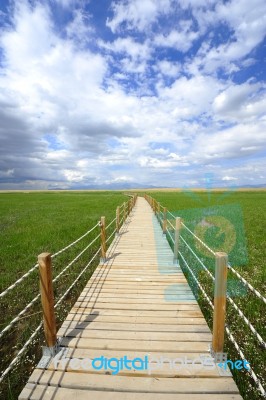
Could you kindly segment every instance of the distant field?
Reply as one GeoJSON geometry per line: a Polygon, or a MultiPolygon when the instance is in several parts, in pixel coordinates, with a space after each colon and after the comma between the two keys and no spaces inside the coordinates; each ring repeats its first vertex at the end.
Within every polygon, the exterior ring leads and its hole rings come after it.
{"type": "MultiPolygon", "coordinates": [[[[47,251],[53,253],[63,248],[81,236],[98,222],[101,216],[106,216],[106,225],[114,219],[116,207],[129,199],[120,192],[14,192],[10,193],[0,193],[0,293],[36,264],[38,254],[47,251]]],[[[3,372],[17,352],[24,344],[41,320],[40,307],[40,300],[21,318],[0,341],[0,371],[3,372]]],[[[38,268],[16,288],[12,290],[4,299],[0,299],[0,331],[39,293],[38,268]]],[[[27,379],[29,373],[41,356],[42,335],[40,335],[22,358],[18,368],[14,370],[0,387],[0,399],[16,399],[27,379]]],[[[99,239],[54,285],[55,300],[58,300],[74,280],[99,247],[99,239]]],[[[72,259],[76,257],[99,232],[98,228],[73,247],[53,260],[53,276],[57,275],[72,259]]],[[[84,275],[71,291],[62,305],[57,310],[57,322],[59,326],[89,278],[99,261],[99,256],[84,275]]],[[[114,228],[114,224],[108,231],[109,235],[114,228]]]]}
{"type": "MultiPolygon", "coordinates": [[[[210,209],[214,206],[218,206],[222,209],[229,210],[230,216],[230,209],[241,208],[242,214],[239,218],[233,215],[236,227],[243,221],[244,233],[243,241],[246,242],[247,260],[242,264],[232,263],[237,271],[264,296],[266,295],[266,268],[265,264],[266,254],[265,237],[266,215],[266,191],[241,190],[224,192],[220,191],[167,191],[157,191],[153,190],[148,193],[175,215],[187,215],[195,213],[195,209],[210,209]]],[[[266,386],[265,372],[266,358],[265,351],[232,306],[227,303],[227,322],[246,358],[251,364],[264,386],[266,386]]],[[[266,313],[265,304],[242,285],[239,285],[238,279],[230,272],[228,276],[228,282],[232,284],[230,295],[265,341],[266,335],[266,313]]],[[[234,372],[234,376],[245,400],[251,399],[256,400],[262,398],[254,388],[254,384],[247,374],[239,371],[234,372]]],[[[198,275],[209,297],[213,299],[213,287],[211,281],[193,256],[184,250],[192,268],[198,275]]],[[[188,270],[186,276],[199,300],[200,305],[211,329],[212,327],[212,310],[197,288],[188,270]]],[[[225,351],[229,353],[228,359],[236,360],[240,358],[229,340],[227,338],[225,351]]],[[[214,273],[214,260],[207,259],[202,252],[200,257],[214,273]]],[[[203,238],[211,247],[216,234],[214,230],[203,238]]],[[[235,258],[229,253],[229,261],[235,258]]]]}

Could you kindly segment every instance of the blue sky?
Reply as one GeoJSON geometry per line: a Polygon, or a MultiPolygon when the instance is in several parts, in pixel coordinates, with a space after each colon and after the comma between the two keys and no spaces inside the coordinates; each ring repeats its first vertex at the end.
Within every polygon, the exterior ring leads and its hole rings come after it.
{"type": "Polygon", "coordinates": [[[202,0],[53,0],[41,1],[15,0],[1,1],[0,12],[0,189],[40,189],[88,187],[92,185],[134,183],[145,185],[180,187],[198,187],[203,185],[206,174],[212,174],[216,187],[266,184],[265,165],[266,124],[265,63],[266,4],[264,0],[234,0],[224,1],[202,0]]]}

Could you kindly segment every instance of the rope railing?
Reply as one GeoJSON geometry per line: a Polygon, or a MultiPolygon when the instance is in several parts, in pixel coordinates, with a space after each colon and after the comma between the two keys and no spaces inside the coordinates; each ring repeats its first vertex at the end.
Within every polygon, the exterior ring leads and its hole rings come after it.
{"type": "MultiPolygon", "coordinates": [[[[103,241],[104,239],[105,245],[109,242],[119,230],[124,223],[136,203],[137,195],[132,195],[129,200],[118,207],[119,210],[123,210],[123,218],[117,221],[117,215],[105,228],[104,224],[104,238],[102,234],[102,220],[94,226],[83,235],[65,247],[54,254],[44,253],[37,258],[39,262],[20,278],[6,289],[0,295],[2,297],[15,287],[34,271],[38,266],[41,274],[45,273],[49,275],[49,279],[41,279],[41,293],[37,294],[24,308],[0,333],[0,338],[12,328],[14,324],[22,319],[38,314],[42,312],[46,315],[44,307],[44,297],[49,302],[51,302],[52,309],[55,310],[62,302],[88,268],[100,253],[102,249],[103,241]],[[101,237],[101,245],[73,282],[59,299],[55,305],[53,303],[53,295],[49,294],[49,288],[42,287],[43,283],[50,281],[50,288],[52,288],[52,284],[57,282],[62,275],[66,273],[69,268],[74,265],[77,261],[91,246],[97,242],[101,237]],[[95,230],[95,229],[100,227],[100,233],[94,238],[90,242],[72,261],[68,263],[66,267],[53,279],[51,273],[51,260],[68,249],[73,246],[95,230]],[[39,311],[25,316],[26,312],[36,303],[40,297],[42,300],[43,311],[39,311]],[[106,239],[106,231],[114,225],[115,223],[117,225],[106,239]],[[44,272],[40,269],[44,266],[44,272]]],[[[44,325],[44,332],[47,344],[50,333],[46,330],[53,330],[52,324],[47,324],[45,318],[37,327],[15,357],[10,363],[8,367],[4,370],[0,378],[0,384],[17,363],[20,358],[24,353],[41,329],[42,325],[44,325]]],[[[105,217],[103,217],[105,223],[105,217]]]]}
{"type": "MultiPolygon", "coordinates": [[[[228,262],[228,269],[234,273],[248,289],[252,292],[261,300],[266,304],[266,298],[257,290],[240,275],[228,262]]],[[[189,229],[187,225],[182,221],[181,220],[181,225],[200,243],[214,256],[215,256],[215,252],[211,248],[189,229]]],[[[152,196],[145,195],[145,198],[153,208],[157,208],[156,207],[155,203],[157,203],[156,200],[151,197],[152,196]]],[[[167,224],[169,224],[174,230],[175,228],[171,222],[171,221],[167,219],[167,224]]],[[[167,210],[167,214],[170,215],[175,219],[176,217],[174,214],[167,210]]]]}
{"type": "Polygon", "coordinates": [[[7,288],[2,292],[0,294],[0,298],[4,297],[9,291],[13,289],[27,277],[36,269],[38,268],[38,264],[35,264],[30,270],[21,277],[15,282],[7,288]]]}
{"type": "MultiPolygon", "coordinates": [[[[255,383],[259,390],[262,396],[266,397],[266,392],[259,379],[252,368],[251,368],[249,364],[249,369],[247,370],[249,374],[255,383]]],[[[241,358],[243,361],[247,359],[246,358],[235,339],[230,330],[226,325],[225,329],[229,339],[232,342],[241,358]]]]}
{"type": "Polygon", "coordinates": [[[194,256],[210,277],[213,281],[215,281],[215,277],[213,275],[205,265],[196,254],[186,241],[182,236],[183,235],[180,235],[180,239],[184,242],[186,246],[194,256]]]}
{"type": "MultiPolygon", "coordinates": [[[[214,277],[202,260],[198,256],[189,244],[179,232],[177,235],[176,228],[166,216],[170,216],[175,220],[180,219],[160,205],[155,199],[145,194],[145,199],[148,201],[160,223],[162,223],[164,227],[164,232],[174,246],[174,249],[178,248],[178,243],[175,242],[180,240],[183,244],[195,258],[214,283],[215,284],[214,305],[210,298],[199,281],[180,250],[177,252],[185,267],[191,275],[196,284],[200,289],[204,297],[214,312],[213,321],[214,327],[219,325],[219,329],[227,333],[229,339],[233,344],[242,359],[246,359],[238,344],[234,338],[227,324],[225,324],[225,306],[224,307],[224,315],[217,318],[217,309],[216,294],[223,295],[224,306],[227,299],[230,304],[248,327],[252,333],[256,338],[262,347],[266,348],[266,343],[253,325],[226,291],[226,280],[227,270],[231,270],[247,288],[261,300],[266,304],[266,298],[260,293],[239,274],[228,262],[227,255],[224,253],[217,253],[211,249],[208,245],[192,232],[186,224],[182,220],[180,226],[183,228],[198,242],[208,250],[216,259],[216,276],[214,277]],[[223,274],[226,277],[224,283],[217,283],[217,275],[219,278],[219,268],[220,270],[220,280],[223,274]],[[222,259],[217,258],[218,255],[223,258],[224,268],[220,268],[222,259]],[[164,208],[164,213],[158,212],[158,209],[164,208]],[[223,324],[218,321],[223,319],[223,324]],[[171,230],[168,229],[169,226],[171,230]]],[[[251,367],[248,372],[262,395],[266,397],[266,393],[259,379],[251,367]]],[[[215,333],[214,331],[213,336],[212,350],[214,350],[214,344],[218,345],[219,340],[214,338],[215,333]]],[[[223,346],[223,336],[219,343],[223,346]]]]}
{"type": "MultiPolygon", "coordinates": [[[[257,338],[257,339],[261,344],[264,348],[266,348],[266,344],[259,333],[256,330],[252,324],[244,314],[239,308],[229,295],[230,294],[227,294],[227,298],[230,303],[238,313],[239,315],[257,338]]],[[[191,248],[181,235],[180,236],[181,240],[183,241],[186,246],[194,256],[207,273],[209,275],[213,282],[215,282],[215,278],[208,269],[205,265],[191,248]]]]}
{"type": "MultiPolygon", "coordinates": [[[[41,322],[24,345],[20,350],[17,355],[11,362],[9,365],[2,374],[0,378],[0,383],[2,382],[6,375],[10,372],[12,368],[17,362],[22,355],[33,340],[40,330],[43,324],[43,322],[41,322]]],[[[71,285],[65,292],[57,302],[53,308],[57,308],[70,291],[74,286],[76,283],[84,273],[99,253],[100,251],[100,247],[88,263],[75,280],[71,285]]],[[[41,296],[39,295],[36,297],[38,298],[41,296]]]]}
{"type": "MultiPolygon", "coordinates": [[[[204,242],[196,235],[181,221],[182,226],[188,231],[189,231],[190,234],[200,243],[213,255],[215,256],[215,252],[204,242]]],[[[172,213],[168,211],[169,214],[174,218],[176,218],[172,213]]]]}
{"type": "Polygon", "coordinates": [[[57,308],[70,291],[74,286],[87,269],[89,267],[96,257],[100,252],[101,248],[100,247],[88,263],[75,280],[71,285],[61,297],[57,302],[54,307],[55,308],[57,308]]]}
{"type": "MultiPolygon", "coordinates": [[[[2,292],[0,294],[0,298],[4,297],[9,291],[13,289],[19,284],[26,278],[34,271],[38,268],[39,264],[37,263],[28,271],[16,281],[7,288],[2,292]]],[[[52,255],[52,259],[62,253],[68,249],[73,246],[84,238],[89,234],[95,229],[97,228],[98,224],[96,224],[96,225],[80,237],[76,240],[57,252],[52,255]]]]}
{"type": "MultiPolygon", "coordinates": [[[[186,261],[182,253],[180,251],[179,254],[192,276],[194,280],[197,284],[208,303],[211,307],[214,310],[214,306],[211,300],[198,280],[186,261]]],[[[227,334],[230,341],[232,342],[240,356],[243,361],[247,359],[246,358],[240,348],[230,330],[228,326],[226,324],[225,329],[227,334]]],[[[249,364],[249,369],[247,370],[249,374],[254,381],[262,395],[265,397],[266,393],[259,379],[249,364]]]]}
{"type": "Polygon", "coordinates": [[[261,300],[266,304],[266,298],[260,293],[250,284],[231,266],[228,262],[228,267],[241,281],[241,282],[261,300]]]}
{"type": "Polygon", "coordinates": [[[27,348],[31,343],[40,330],[43,324],[43,322],[42,321],[31,335],[24,345],[20,350],[16,356],[2,374],[0,378],[0,384],[8,374],[16,364],[27,348]]]}
{"type": "Polygon", "coordinates": [[[214,309],[214,306],[211,300],[205,291],[200,283],[191,269],[185,259],[181,252],[179,250],[179,254],[182,259],[184,262],[187,268],[191,274],[198,286],[201,290],[203,294],[210,306],[214,309]]]}
{"type": "MultiPolygon", "coordinates": [[[[21,319],[21,318],[29,309],[29,308],[33,306],[40,297],[39,293],[31,302],[27,304],[23,310],[5,327],[0,333],[0,338],[17,322],[21,319]]],[[[99,239],[100,235],[99,235],[89,243],[69,264],[54,278],[52,282],[55,283],[81,256],[86,250],[88,250],[97,239],[99,239]]]]}

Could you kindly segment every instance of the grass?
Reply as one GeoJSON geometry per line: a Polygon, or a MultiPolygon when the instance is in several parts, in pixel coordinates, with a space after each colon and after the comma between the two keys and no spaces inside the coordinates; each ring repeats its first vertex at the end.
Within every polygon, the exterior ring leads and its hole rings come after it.
{"type": "MultiPolygon", "coordinates": [[[[225,251],[229,254],[229,261],[240,274],[265,297],[266,277],[265,258],[266,254],[264,229],[266,224],[266,191],[240,191],[223,193],[206,191],[198,192],[159,192],[153,191],[147,194],[152,196],[176,216],[181,216],[190,229],[195,232],[212,248],[216,250],[225,251]],[[232,248],[226,244],[227,237],[231,238],[228,243],[236,243],[232,248]]],[[[264,387],[266,386],[265,373],[265,351],[251,331],[237,313],[231,304],[227,303],[227,323],[241,349],[264,387]]],[[[262,337],[266,338],[265,305],[234,276],[232,272],[228,272],[228,292],[235,302],[262,337]]],[[[213,300],[213,285],[211,280],[200,264],[181,241],[180,250],[209,296],[213,300]]],[[[236,382],[244,399],[250,399],[257,400],[262,399],[253,381],[245,370],[239,371],[233,370],[233,375],[236,382]]],[[[209,305],[200,292],[184,262],[180,261],[183,270],[199,302],[200,306],[211,329],[212,327],[212,311],[209,305]]],[[[191,235],[183,229],[181,234],[213,274],[215,269],[215,263],[214,258],[198,245],[191,235]]],[[[234,347],[226,336],[225,350],[228,354],[228,359],[236,360],[240,358],[234,347]]]]}
{"type": "MultiPolygon", "coordinates": [[[[97,223],[103,214],[106,218],[106,226],[114,219],[116,207],[128,199],[121,192],[60,192],[0,193],[0,293],[36,264],[38,254],[45,252],[55,253],[82,235],[97,223]]],[[[0,341],[0,354],[1,364],[0,369],[2,373],[41,321],[40,304],[39,299],[29,310],[5,335],[0,341]]],[[[44,342],[42,334],[36,337],[18,364],[1,385],[0,398],[9,399],[16,399],[25,384],[30,373],[41,357],[41,346],[44,342]]],[[[39,293],[38,268],[33,273],[1,300],[0,305],[1,322],[0,331],[39,293]]],[[[94,245],[85,252],[75,264],[71,266],[57,282],[53,287],[56,302],[71,284],[98,249],[101,243],[97,240],[94,245]]],[[[61,324],[99,262],[98,256],[66,298],[57,309],[56,315],[58,328],[61,324]]],[[[57,275],[99,233],[99,227],[70,249],[53,259],[53,278],[57,275]]],[[[113,224],[108,231],[109,235],[114,228],[113,224]]]]}

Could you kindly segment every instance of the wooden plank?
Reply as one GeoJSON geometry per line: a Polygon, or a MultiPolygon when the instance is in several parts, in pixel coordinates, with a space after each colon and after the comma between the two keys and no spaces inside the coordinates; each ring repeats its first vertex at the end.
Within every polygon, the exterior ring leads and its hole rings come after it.
{"type": "MultiPolygon", "coordinates": [[[[136,369],[126,370],[119,371],[119,376],[126,376],[131,377],[135,376],[142,377],[146,377],[148,376],[160,378],[161,377],[174,378],[193,377],[216,378],[220,376],[219,374],[218,367],[215,366],[213,369],[209,369],[198,363],[192,366],[194,367],[183,367],[177,364],[175,368],[171,368],[170,366],[165,363],[158,367],[157,363],[155,362],[150,364],[150,370],[140,370],[136,369]]],[[[61,371],[81,373],[97,374],[106,374],[106,370],[95,370],[91,364],[88,359],[84,359],[83,363],[86,363],[86,369],[82,368],[82,364],[82,360],[76,361],[78,359],[75,357],[71,358],[67,356],[67,360],[63,359],[61,363],[60,360],[56,360],[55,363],[51,362],[51,363],[47,369],[53,371],[61,371]]],[[[97,356],[100,357],[104,354],[100,353],[102,354],[97,356]]]]}
{"type": "Polygon", "coordinates": [[[28,383],[39,383],[43,385],[57,386],[59,381],[61,387],[80,389],[99,390],[106,391],[115,390],[123,392],[134,392],[177,393],[183,394],[194,393],[212,393],[213,395],[217,393],[239,393],[234,381],[230,378],[221,377],[217,378],[188,378],[182,378],[176,379],[166,378],[144,377],[140,379],[136,377],[130,377],[114,375],[105,375],[103,380],[101,375],[94,374],[78,373],[71,372],[42,370],[35,369],[30,378],[28,383]]]}
{"type": "Polygon", "coordinates": [[[71,321],[65,320],[60,328],[70,328],[72,329],[76,328],[80,329],[103,330],[107,331],[110,330],[126,331],[157,332],[206,332],[210,333],[210,330],[205,324],[201,325],[195,325],[193,324],[189,325],[167,324],[135,323],[130,323],[123,321],[123,323],[119,322],[100,322],[96,320],[89,322],[71,321]]]}
{"type": "MultiPolygon", "coordinates": [[[[19,397],[19,400],[40,400],[38,399],[47,400],[71,400],[75,399],[84,400],[88,400],[88,396],[94,400],[105,400],[141,400],[145,395],[145,400],[184,400],[184,394],[160,393],[147,393],[131,392],[104,391],[104,395],[101,391],[90,391],[89,393],[85,390],[66,388],[42,385],[34,386],[36,385],[28,383],[19,397]]],[[[215,400],[241,400],[242,396],[235,394],[219,394],[215,393],[215,400]]],[[[213,394],[189,394],[189,400],[214,400],[213,394]]]]}
{"type": "MultiPolygon", "coordinates": [[[[159,358],[163,356],[166,359],[174,359],[176,358],[191,359],[195,360],[195,364],[199,364],[199,357],[202,355],[208,356],[210,355],[209,351],[200,352],[194,351],[196,352],[183,352],[173,351],[169,352],[165,351],[162,355],[157,352],[149,351],[142,351],[128,350],[126,353],[127,357],[131,359],[134,358],[139,357],[143,358],[148,355],[151,358],[159,358]]],[[[67,353],[64,357],[75,358],[96,358],[102,355],[106,357],[111,358],[115,357],[120,358],[125,356],[125,351],[121,350],[103,349],[78,348],[65,347],[67,353]]]]}
{"type": "Polygon", "coordinates": [[[105,315],[111,315],[130,316],[139,317],[137,316],[147,317],[154,316],[158,318],[160,317],[162,318],[161,322],[168,317],[192,317],[196,318],[198,317],[202,318],[203,314],[198,310],[174,310],[176,309],[170,310],[162,310],[156,311],[155,307],[152,309],[143,308],[140,311],[137,306],[136,308],[132,307],[128,308],[124,307],[112,308],[111,305],[108,308],[103,306],[102,308],[98,306],[92,307],[73,307],[70,312],[77,314],[94,314],[96,316],[100,314],[105,315]]]}
{"type": "MultiPolygon", "coordinates": [[[[100,293],[104,294],[106,293],[114,295],[117,294],[135,294],[140,296],[145,294],[150,295],[159,295],[164,296],[164,290],[163,292],[161,291],[163,290],[154,288],[150,289],[141,289],[137,287],[130,289],[122,287],[118,288],[114,291],[115,290],[111,287],[97,287],[93,288],[86,288],[84,292],[81,294],[86,293],[90,294],[95,293],[100,293]]],[[[175,290],[170,288],[167,288],[167,293],[186,293],[191,294],[192,292],[185,288],[184,290],[180,289],[179,291],[175,291],[175,290]]]]}
{"type": "Polygon", "coordinates": [[[123,331],[111,330],[107,331],[99,330],[93,330],[84,328],[80,329],[73,329],[61,328],[58,333],[59,336],[71,337],[84,338],[92,338],[96,339],[99,338],[103,339],[138,340],[147,340],[147,336],[150,341],[156,340],[159,341],[170,341],[174,342],[179,341],[206,342],[210,343],[212,336],[210,333],[202,333],[198,332],[194,333],[186,332],[186,334],[178,332],[159,332],[155,331],[149,332],[148,336],[146,331],[142,332],[136,331],[135,332],[129,331],[123,331]]]}
{"type": "MultiPolygon", "coordinates": [[[[121,299],[128,298],[132,299],[134,298],[138,299],[141,298],[146,299],[150,299],[154,298],[158,300],[162,298],[165,299],[165,294],[160,291],[158,293],[154,293],[153,291],[149,293],[142,293],[139,291],[134,291],[130,293],[125,289],[121,291],[116,291],[114,294],[112,290],[103,290],[96,292],[88,290],[82,292],[79,298],[80,299],[85,298],[89,296],[97,296],[103,298],[111,298],[109,299],[118,298],[123,298],[121,299]]],[[[192,292],[188,290],[184,289],[186,290],[172,291],[167,291],[167,295],[169,293],[173,295],[182,295],[193,296],[192,292]]]]}
{"type": "Polygon", "coordinates": [[[162,324],[164,325],[167,324],[176,326],[186,324],[196,325],[202,325],[207,326],[204,317],[197,317],[191,318],[186,315],[182,317],[159,317],[155,316],[131,315],[121,315],[121,313],[116,314],[116,315],[109,312],[109,315],[107,312],[99,314],[77,313],[72,313],[70,312],[66,318],[66,321],[88,321],[86,322],[94,321],[101,322],[131,323],[162,324]]]}
{"type": "Polygon", "coordinates": [[[116,299],[111,303],[108,301],[104,301],[104,299],[98,299],[96,296],[96,299],[85,299],[81,301],[77,301],[73,307],[83,307],[88,308],[86,307],[94,306],[98,308],[113,309],[121,309],[119,310],[128,309],[136,309],[154,310],[158,309],[159,310],[182,310],[199,311],[199,307],[195,301],[187,300],[183,300],[184,305],[179,302],[165,302],[167,301],[161,302],[148,301],[144,301],[141,299],[125,299],[123,302],[116,299]]]}
{"type": "Polygon", "coordinates": [[[166,351],[171,352],[171,351],[178,352],[199,352],[203,351],[204,352],[208,351],[209,347],[209,342],[192,342],[182,341],[173,343],[169,341],[160,341],[152,340],[154,341],[144,340],[131,340],[109,339],[108,340],[100,338],[94,339],[87,339],[79,338],[63,337],[60,345],[68,347],[84,348],[105,349],[121,350],[128,351],[126,350],[147,351],[153,351],[162,352],[166,351]]]}

